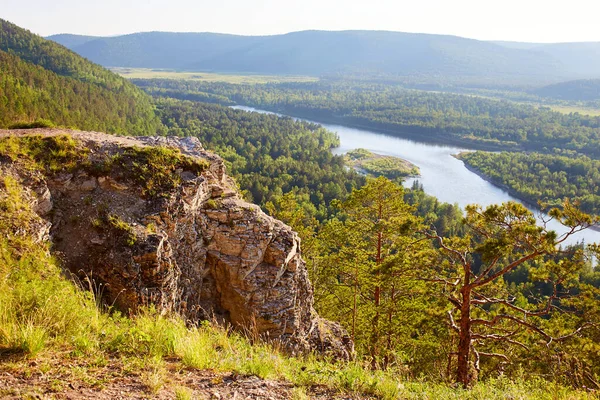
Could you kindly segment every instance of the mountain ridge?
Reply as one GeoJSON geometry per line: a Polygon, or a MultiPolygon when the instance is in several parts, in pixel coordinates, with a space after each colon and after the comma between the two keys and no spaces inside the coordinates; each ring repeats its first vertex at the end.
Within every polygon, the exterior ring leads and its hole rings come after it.
{"type": "Polygon", "coordinates": [[[539,75],[543,79],[556,81],[579,77],[578,73],[568,69],[563,60],[544,52],[510,48],[497,43],[446,35],[397,32],[356,30],[336,31],[308,30],[277,35],[249,36],[203,32],[144,32],[112,37],[102,37],[77,45],[72,44],[76,38],[64,34],[48,38],[58,41],[87,58],[102,65],[110,67],[153,68],[253,73],[322,75],[335,74],[355,74],[421,76],[437,76],[494,78],[509,77],[523,80],[534,79],[539,75]]]}

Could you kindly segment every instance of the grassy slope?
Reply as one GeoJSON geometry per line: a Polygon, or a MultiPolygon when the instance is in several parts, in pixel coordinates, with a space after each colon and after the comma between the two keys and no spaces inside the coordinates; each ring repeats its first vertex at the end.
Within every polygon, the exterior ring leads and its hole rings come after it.
{"type": "Polygon", "coordinates": [[[296,358],[283,355],[273,346],[259,342],[250,330],[242,335],[208,323],[195,327],[187,326],[178,315],[162,315],[149,307],[133,317],[126,317],[99,304],[94,294],[94,282],[80,282],[81,287],[93,289],[86,292],[65,278],[57,261],[49,255],[47,243],[36,242],[31,235],[42,221],[31,209],[31,194],[22,186],[21,177],[39,177],[40,165],[59,167],[77,158],[72,141],[56,138],[52,155],[7,139],[0,140],[0,155],[12,160],[12,171],[20,170],[20,174],[5,171],[0,179],[0,332],[0,371],[6,378],[0,384],[0,397],[22,397],[66,392],[93,393],[96,398],[109,398],[115,394],[187,399],[225,390],[224,378],[243,381],[251,376],[279,381],[268,385],[279,398],[307,398],[307,393],[332,398],[338,393],[385,398],[490,399],[518,398],[527,399],[567,399],[586,398],[586,394],[543,381],[513,382],[502,379],[479,384],[472,391],[453,389],[443,383],[410,381],[398,371],[373,371],[359,362],[341,363],[308,357],[296,358]],[[189,386],[202,379],[209,382],[204,386],[189,386]],[[28,152],[16,157],[24,148],[28,152]]]}

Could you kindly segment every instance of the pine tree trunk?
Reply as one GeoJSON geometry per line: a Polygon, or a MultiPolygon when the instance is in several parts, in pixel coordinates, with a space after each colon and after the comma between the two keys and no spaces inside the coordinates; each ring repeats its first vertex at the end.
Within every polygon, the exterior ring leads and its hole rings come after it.
{"type": "Polygon", "coordinates": [[[353,304],[352,325],[352,340],[354,343],[355,339],[356,328],[357,312],[357,302],[358,280],[358,265],[355,265],[354,283],[353,304]]]}
{"type": "MultiPolygon", "coordinates": [[[[376,286],[374,292],[374,298],[375,314],[373,318],[371,341],[372,369],[376,369],[377,365],[377,358],[379,355],[379,326],[380,310],[381,298],[380,273],[378,269],[376,276],[376,286]]],[[[382,241],[383,237],[382,232],[378,232],[377,243],[376,265],[379,267],[381,260],[382,241]]]]}
{"type": "Polygon", "coordinates": [[[459,325],[459,341],[457,359],[457,382],[461,383],[464,388],[467,388],[471,383],[471,379],[469,373],[469,362],[472,337],[471,336],[471,320],[470,313],[471,287],[467,285],[463,287],[461,291],[462,295],[462,300],[461,315],[459,325]]]}
{"type": "Polygon", "coordinates": [[[393,284],[391,288],[390,299],[390,304],[388,308],[388,316],[387,339],[387,347],[386,352],[384,358],[384,369],[386,369],[390,362],[390,356],[392,352],[392,332],[393,334],[392,327],[393,319],[395,304],[395,287],[393,284]]]}

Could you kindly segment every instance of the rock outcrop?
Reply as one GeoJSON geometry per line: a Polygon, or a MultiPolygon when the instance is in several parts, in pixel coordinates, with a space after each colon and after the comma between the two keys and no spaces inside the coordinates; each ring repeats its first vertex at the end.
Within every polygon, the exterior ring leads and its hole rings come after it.
{"type": "Polygon", "coordinates": [[[118,137],[98,133],[56,130],[35,130],[31,131],[0,131],[0,138],[8,136],[39,135],[50,137],[66,134],[74,138],[86,153],[84,162],[69,170],[42,174],[32,179],[31,174],[7,158],[0,159],[2,171],[19,175],[35,199],[35,209],[49,224],[53,250],[62,261],[64,266],[82,281],[90,281],[108,303],[133,313],[138,307],[153,304],[161,310],[178,312],[192,322],[214,318],[270,340],[278,340],[289,350],[295,352],[314,350],[345,358],[352,355],[352,343],[348,335],[339,325],[320,318],[313,308],[313,294],[301,252],[300,238],[287,225],[263,213],[259,207],[242,200],[232,179],[226,175],[223,161],[217,156],[204,150],[196,138],[118,137]],[[137,161],[117,163],[132,149],[154,148],[154,146],[173,148],[203,168],[179,166],[171,172],[172,184],[167,191],[151,194],[140,180],[137,161]]]}

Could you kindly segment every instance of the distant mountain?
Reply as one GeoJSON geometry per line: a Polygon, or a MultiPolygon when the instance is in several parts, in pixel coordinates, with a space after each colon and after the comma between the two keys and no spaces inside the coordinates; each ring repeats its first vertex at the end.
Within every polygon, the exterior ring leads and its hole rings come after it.
{"type": "Polygon", "coordinates": [[[102,37],[94,36],[77,35],[69,34],[58,34],[52,36],[52,40],[59,43],[68,48],[71,48],[82,45],[90,41],[95,40],[102,37]]]}
{"type": "Polygon", "coordinates": [[[69,44],[78,39],[68,35],[52,36],[48,38],[66,46],[83,56],[99,64],[109,67],[133,67],[178,69],[191,68],[193,64],[205,62],[227,53],[236,52],[252,46],[260,40],[260,38],[210,33],[175,33],[149,32],[113,37],[100,38],[77,45],[69,44]]]}
{"type": "Polygon", "coordinates": [[[582,101],[589,101],[600,100],[600,79],[591,79],[589,80],[578,80],[558,83],[550,85],[537,89],[533,93],[543,97],[546,97],[563,100],[582,101]]]}
{"type": "Polygon", "coordinates": [[[600,42],[582,42],[580,43],[562,43],[541,45],[533,48],[532,50],[542,52],[562,61],[561,62],[566,66],[568,70],[585,78],[600,78],[600,42]]]}
{"type": "Polygon", "coordinates": [[[64,34],[49,37],[70,48],[85,57],[104,66],[179,69],[206,71],[315,75],[342,74],[392,75],[401,76],[440,76],[478,78],[509,77],[523,80],[539,78],[556,80],[567,79],[570,75],[559,60],[545,53],[505,47],[494,43],[443,35],[418,34],[382,31],[303,31],[283,35],[265,36],[243,36],[207,33],[176,33],[154,32],[96,39],[77,44],[77,39],[64,34]]]}
{"type": "Polygon", "coordinates": [[[541,53],[551,56],[554,60],[559,60],[566,69],[573,77],[590,78],[600,78],[600,42],[583,42],[561,43],[542,44],[538,43],[514,42],[508,42],[496,41],[495,43],[508,48],[529,50],[529,51],[541,53]]]}
{"type": "Polygon", "coordinates": [[[35,120],[39,118],[48,119],[57,124],[89,130],[102,130],[110,133],[129,134],[153,134],[162,129],[162,125],[155,113],[150,97],[125,79],[85,59],[55,42],[47,40],[4,20],[0,19],[0,113],[0,127],[5,127],[15,122],[35,120]]]}
{"type": "Polygon", "coordinates": [[[539,43],[519,42],[509,41],[491,41],[491,43],[493,43],[509,48],[525,50],[530,50],[543,44],[539,43]]]}

